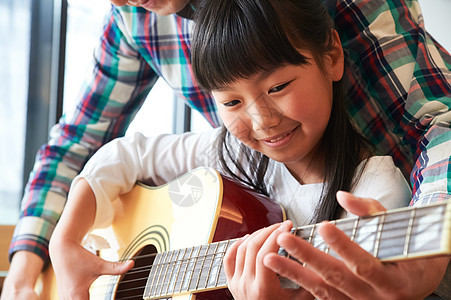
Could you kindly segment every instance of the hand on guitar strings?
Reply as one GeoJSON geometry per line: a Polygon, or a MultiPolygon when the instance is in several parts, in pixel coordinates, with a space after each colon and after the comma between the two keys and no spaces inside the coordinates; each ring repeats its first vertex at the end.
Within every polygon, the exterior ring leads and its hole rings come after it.
{"type": "Polygon", "coordinates": [[[235,299],[313,299],[312,295],[304,289],[286,289],[282,287],[278,275],[263,265],[263,259],[266,254],[278,252],[279,247],[276,241],[277,236],[283,232],[289,231],[292,227],[292,223],[288,221],[281,224],[276,224],[262,229],[244,237],[234,243],[228,250],[224,258],[224,268],[227,279],[228,288],[232,293],[235,299]]]}
{"type": "MultiPolygon", "coordinates": [[[[302,265],[295,261],[278,255],[273,252],[268,252],[263,259],[264,265],[273,271],[295,282],[319,299],[334,299],[339,298],[337,292],[350,299],[422,299],[433,292],[441,281],[449,261],[448,257],[421,259],[387,263],[382,262],[362,248],[331,223],[323,222],[318,229],[320,234],[333,251],[339,255],[342,260],[337,259],[315,248],[311,244],[299,237],[288,233],[280,233],[276,239],[278,244],[286,250],[293,257],[303,263],[302,265]]],[[[336,197],[340,204],[349,212],[359,216],[371,214],[386,210],[375,200],[358,198],[349,193],[339,192],[336,197]]]]}
{"type": "Polygon", "coordinates": [[[117,275],[122,274],[131,269],[134,265],[134,261],[118,262],[110,262],[102,259],[86,249],[82,245],[83,238],[89,230],[93,223],[96,207],[95,196],[92,190],[85,180],[81,180],[72,187],[73,193],[70,194],[64,211],[59,222],[54,231],[49,246],[50,257],[57,281],[58,291],[60,299],[90,299],[89,289],[94,280],[103,275],[117,275]]]}

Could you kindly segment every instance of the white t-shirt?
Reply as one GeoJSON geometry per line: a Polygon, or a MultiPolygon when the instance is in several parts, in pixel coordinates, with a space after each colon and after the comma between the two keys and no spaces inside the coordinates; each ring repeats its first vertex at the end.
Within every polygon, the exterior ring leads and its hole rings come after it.
{"type": "MultiPolygon", "coordinates": [[[[219,162],[217,148],[213,147],[220,129],[215,129],[201,133],[186,133],[182,135],[161,135],[153,137],[146,137],[138,133],[131,137],[119,138],[103,146],[88,162],[79,176],[75,178],[73,184],[81,178],[85,179],[91,187],[96,197],[96,216],[93,228],[98,228],[107,226],[112,222],[114,215],[112,200],[116,199],[118,195],[130,191],[137,181],[156,186],[164,184],[189,171],[202,166],[209,166],[222,173],[219,162]]],[[[270,160],[265,179],[270,198],[280,203],[286,211],[288,219],[292,220],[295,226],[306,225],[311,218],[318,203],[324,183],[301,185],[291,174],[284,164],[270,160]]],[[[358,183],[351,192],[357,196],[376,199],[385,207],[389,209],[408,205],[411,198],[411,192],[408,184],[399,169],[395,166],[391,157],[387,156],[374,156],[369,159],[358,183]]],[[[233,139],[230,148],[237,151],[240,144],[238,140],[233,139]]],[[[362,168],[363,161],[358,168],[362,168]]],[[[234,173],[240,176],[238,172],[234,173]]]]}

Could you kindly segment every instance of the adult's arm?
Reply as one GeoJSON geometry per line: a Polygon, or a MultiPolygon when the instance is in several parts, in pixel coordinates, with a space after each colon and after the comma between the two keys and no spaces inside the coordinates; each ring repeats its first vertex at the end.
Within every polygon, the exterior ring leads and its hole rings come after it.
{"type": "Polygon", "coordinates": [[[24,250],[32,252],[41,257],[44,263],[48,263],[48,241],[59,218],[66,201],[67,194],[72,180],[79,172],[90,156],[102,145],[115,137],[122,136],[153,85],[157,77],[135,49],[126,41],[118,26],[113,7],[105,26],[99,45],[94,54],[93,70],[85,82],[80,94],[80,99],[76,107],[64,114],[57,125],[52,128],[49,142],[41,147],[37,155],[35,165],[29,179],[22,202],[20,217],[10,247],[10,258],[15,252],[24,250]]]}
{"type": "Polygon", "coordinates": [[[9,272],[3,287],[2,299],[31,299],[36,296],[34,292],[34,285],[37,277],[49,260],[48,246],[50,237],[65,205],[68,191],[72,180],[79,172],[90,156],[104,143],[124,133],[157,78],[156,74],[152,71],[134,48],[127,42],[118,26],[117,14],[113,7],[106,21],[99,45],[94,53],[93,68],[82,88],[77,106],[68,111],[51,130],[49,142],[41,147],[37,154],[35,164],[28,181],[22,202],[20,215],[10,247],[9,254],[11,262],[9,272]],[[24,281],[24,271],[28,274],[27,281],[24,281]]]}
{"type": "Polygon", "coordinates": [[[448,171],[451,166],[449,150],[451,146],[451,56],[427,33],[418,1],[390,0],[324,0],[332,14],[346,54],[348,66],[347,75],[350,113],[365,135],[371,139],[381,151],[392,155],[396,164],[407,174],[413,169],[411,176],[413,195],[411,205],[438,201],[450,198],[451,191],[450,176],[448,171]]]}
{"type": "MultiPolygon", "coordinates": [[[[424,24],[420,7],[417,1],[391,0],[325,0],[337,27],[347,57],[348,67],[346,74],[350,98],[349,109],[357,124],[365,135],[384,153],[390,154],[406,176],[410,173],[413,196],[410,205],[419,205],[451,199],[451,175],[448,171],[451,167],[450,151],[451,147],[451,55],[429,35],[424,24]]],[[[441,295],[451,297],[451,266],[448,270],[437,291],[441,295]]]]}
{"type": "MultiPolygon", "coordinates": [[[[317,228],[319,232],[331,249],[343,259],[339,260],[315,248],[308,242],[291,234],[283,233],[277,237],[277,242],[293,257],[305,263],[307,267],[300,266],[299,263],[285,257],[272,253],[265,256],[264,263],[270,269],[296,282],[320,299],[329,299],[340,293],[347,299],[422,299],[434,291],[443,275],[450,258],[446,257],[423,259],[391,263],[382,263],[349,239],[345,234],[330,223],[324,223],[317,228]]],[[[366,215],[385,210],[377,201],[355,197],[346,193],[338,193],[337,198],[342,206],[348,211],[356,215],[366,215]]]]}

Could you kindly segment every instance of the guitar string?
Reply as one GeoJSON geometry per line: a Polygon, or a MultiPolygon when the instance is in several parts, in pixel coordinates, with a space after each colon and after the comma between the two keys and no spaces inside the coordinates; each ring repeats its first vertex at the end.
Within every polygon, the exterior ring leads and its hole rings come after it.
{"type": "MultiPolygon", "coordinates": [[[[351,224],[354,224],[355,220],[358,219],[361,221],[359,227],[359,229],[370,228],[378,225],[376,224],[366,224],[362,222],[372,219],[360,218],[354,218],[350,219],[342,219],[338,220],[335,224],[339,229],[343,231],[348,230],[352,230],[352,228],[340,228],[340,226],[351,224]]],[[[410,220],[410,215],[409,217],[400,219],[393,219],[388,222],[384,222],[384,226],[386,227],[393,224],[400,224],[399,228],[391,226],[388,230],[384,230],[384,232],[395,231],[406,228],[402,222],[410,220]]],[[[424,226],[433,225],[439,223],[449,220],[444,218],[445,212],[441,211],[431,215],[416,216],[416,219],[423,217],[431,218],[438,215],[442,215],[442,218],[429,223],[415,224],[418,225],[424,226]]],[[[316,224],[307,225],[295,228],[297,231],[297,236],[304,237],[314,237],[310,234],[304,236],[300,235],[303,233],[310,232],[310,228],[316,224]]],[[[155,256],[160,253],[151,253],[153,254],[140,255],[125,259],[119,260],[117,261],[120,262],[131,260],[135,260],[143,258],[155,256]]],[[[178,249],[169,251],[168,252],[181,250],[202,247],[200,246],[195,246],[182,249],[178,249]]],[[[213,245],[226,241],[222,241],[220,242],[214,242],[210,244],[213,245]]],[[[235,242],[238,238],[233,239],[228,240],[231,242],[235,242]]],[[[317,237],[321,235],[316,234],[317,237]]]]}
{"type": "MultiPolygon", "coordinates": [[[[197,259],[204,260],[210,257],[212,258],[218,255],[223,253],[221,252],[217,252],[213,253],[205,254],[183,258],[179,259],[171,260],[134,268],[126,274],[131,275],[137,273],[141,273],[150,270],[154,266],[158,267],[168,265],[175,265],[173,266],[183,265],[190,262],[190,260],[197,259]]],[[[150,254],[142,255],[130,258],[130,260],[138,261],[139,260],[154,257],[162,253],[154,253],[150,254]]],[[[397,239],[404,236],[401,232],[399,235],[392,235],[384,240],[387,241],[393,239],[397,239]]],[[[441,219],[436,221],[422,224],[424,226],[431,226],[442,223],[441,219]]],[[[310,234],[306,235],[300,235],[300,237],[306,240],[312,236],[310,234]]],[[[392,228],[383,232],[392,231],[399,232],[398,228],[392,228]]],[[[168,252],[175,252],[179,251],[177,254],[177,258],[181,250],[185,249],[181,249],[179,250],[173,250],[168,252]]],[[[374,224],[370,226],[378,226],[374,224]]],[[[406,229],[403,226],[402,229],[406,229]]],[[[314,240],[318,242],[318,239],[314,240]]],[[[217,242],[211,244],[217,244],[217,242]]],[[[125,261],[129,259],[124,260],[119,261],[125,261]]],[[[198,271],[195,268],[194,271],[198,271]]],[[[324,242],[323,240],[319,242],[324,242]]],[[[194,248],[199,248],[198,246],[194,248]]],[[[319,235],[316,236],[320,237],[319,235]]]]}
{"type": "MultiPolygon", "coordinates": [[[[165,270],[161,270],[163,273],[166,269],[166,272],[170,271],[171,273],[175,268],[180,267],[178,270],[182,269],[182,268],[191,264],[194,264],[194,268],[190,269],[189,273],[197,274],[201,277],[202,272],[211,268],[207,267],[197,267],[196,263],[190,262],[195,259],[204,261],[215,260],[213,259],[220,256],[223,257],[227,251],[220,251],[220,252],[188,258],[180,260],[164,262],[138,268],[133,268],[125,275],[132,275],[137,274],[151,270],[153,266],[165,268],[165,270]]],[[[137,281],[141,281],[148,278],[148,276],[144,277],[138,278],[133,279],[120,281],[120,283],[129,283],[137,281]]],[[[118,277],[122,275],[104,275],[110,277],[118,277]]],[[[102,287],[110,285],[109,283],[105,285],[96,285],[102,287]]],[[[166,275],[163,279],[169,279],[166,275]]]]}
{"type": "MultiPolygon", "coordinates": [[[[406,228],[402,223],[402,221],[407,221],[411,218],[407,218],[403,219],[396,219],[389,222],[384,222],[385,228],[390,225],[389,229],[384,229],[385,233],[392,231],[396,231],[400,232],[401,230],[406,228]],[[401,224],[397,227],[390,226],[392,224],[401,224]]],[[[297,236],[304,238],[310,238],[314,237],[308,232],[312,231],[308,229],[314,225],[306,225],[308,226],[298,227],[297,230],[297,236]],[[307,233],[307,236],[302,234],[307,233]]],[[[348,230],[352,230],[352,228],[343,228],[343,225],[352,224],[355,222],[355,219],[342,219],[341,221],[347,221],[345,222],[336,223],[336,226],[341,230],[345,232],[348,230]]],[[[135,260],[152,257],[158,255],[158,253],[153,253],[151,254],[141,255],[135,256],[131,258],[119,260],[119,262],[130,260],[135,260]]],[[[432,226],[441,223],[445,221],[443,217],[438,220],[434,220],[433,222],[418,224],[416,225],[427,226],[432,226]]],[[[360,229],[374,227],[378,225],[374,224],[367,224],[363,223],[363,226],[360,226],[360,229]]],[[[395,238],[405,236],[402,234],[398,236],[392,236],[389,238],[395,238]]],[[[197,247],[185,248],[188,249],[194,248],[198,248],[201,246],[195,246],[197,247]]],[[[221,242],[213,242],[212,245],[220,243],[221,242]]],[[[440,212],[435,215],[444,215],[440,212]]],[[[427,217],[433,217],[433,215],[427,215],[427,217]]],[[[235,241],[237,239],[232,239],[231,242],[235,241]]],[[[320,237],[317,233],[316,237],[320,237]]],[[[179,251],[179,250],[171,250],[174,251],[179,251]]],[[[362,222],[359,223],[362,224],[362,222]]]]}
{"type": "MultiPolygon", "coordinates": [[[[157,253],[153,253],[151,254],[137,256],[130,258],[132,260],[136,260],[140,259],[155,256],[159,254],[157,253]]],[[[420,224],[423,226],[432,225],[440,223],[442,223],[442,220],[436,220],[433,222],[420,224]]],[[[399,231],[400,228],[404,229],[405,227],[393,227],[389,229],[391,231],[399,231]]],[[[301,234],[300,237],[305,238],[310,237],[310,235],[303,235],[301,234]]],[[[364,225],[368,227],[376,226],[375,224],[372,224],[368,225],[364,225]]],[[[181,260],[179,259],[175,259],[177,260],[173,260],[170,262],[176,262],[181,260]]],[[[389,238],[395,238],[400,237],[398,236],[392,236],[389,238]]],[[[395,221],[391,223],[399,223],[397,219],[395,221]]],[[[342,230],[346,230],[346,228],[339,228],[342,230]]],[[[178,250],[172,250],[172,253],[173,252],[178,251],[178,250]]],[[[126,260],[120,260],[122,261],[130,260],[128,259],[124,259],[126,260]]],[[[387,222],[384,224],[388,224],[391,222],[387,222]]],[[[211,244],[217,244],[218,242],[214,243],[211,244]]],[[[301,233],[303,233],[301,231],[297,231],[301,233]]],[[[386,232],[389,230],[384,230],[386,232]]],[[[181,261],[185,260],[187,259],[183,259],[181,261]]],[[[404,236],[405,235],[400,235],[400,236],[404,236]]],[[[184,250],[185,249],[181,249],[179,250],[184,250]]],[[[167,252],[167,253],[171,252],[171,251],[167,252]]],[[[190,258],[194,258],[196,257],[192,257],[190,258]]],[[[341,224],[336,224],[339,225],[341,224]]]]}
{"type": "MultiPolygon", "coordinates": [[[[175,264],[179,263],[179,262],[183,264],[184,261],[188,261],[188,260],[196,258],[196,256],[192,257],[173,260],[167,261],[155,265],[164,265],[170,263],[175,264]]],[[[133,260],[136,260],[150,257],[158,255],[158,253],[152,253],[154,254],[149,254],[140,256],[136,256],[129,259],[133,260]]],[[[437,220],[435,221],[430,223],[426,223],[420,224],[423,226],[432,225],[440,223],[442,223],[442,220],[437,220]]],[[[404,236],[405,235],[398,235],[400,236],[392,235],[389,239],[396,239],[396,238],[404,236]]],[[[398,228],[391,228],[388,230],[393,231],[399,231],[398,228]]],[[[300,237],[306,239],[310,237],[310,235],[305,236],[301,235],[300,236],[300,237]]],[[[200,255],[202,256],[197,256],[197,258],[204,258],[205,255],[200,255]]],[[[151,267],[154,265],[150,265],[142,267],[145,268],[151,267]]],[[[132,270],[140,270],[140,268],[135,268],[132,270]]],[[[368,225],[368,227],[377,225],[373,224],[372,225],[368,225]]],[[[213,253],[209,255],[215,255],[215,253],[213,253]]],[[[177,250],[171,250],[174,251],[179,251],[177,250]]],[[[218,244],[216,243],[211,243],[214,244],[218,244]]],[[[403,229],[406,227],[402,227],[403,229]]],[[[218,253],[217,251],[216,254],[218,253]]],[[[121,260],[124,261],[126,260],[121,260]]]]}
{"type": "MultiPolygon", "coordinates": [[[[179,285],[179,290],[183,291],[187,291],[193,286],[188,284],[189,285],[183,289],[183,279],[185,278],[175,280],[172,285],[170,281],[172,276],[167,276],[169,272],[172,275],[177,266],[181,267],[176,271],[179,272],[185,265],[187,268],[190,263],[188,262],[194,258],[187,258],[185,262],[181,262],[180,265],[176,265],[171,268],[170,266],[171,262],[165,262],[161,264],[153,264],[156,265],[163,266],[167,264],[167,268],[161,270],[161,272],[165,272],[162,279],[157,284],[153,285],[156,291],[160,289],[160,295],[164,295],[167,293],[161,293],[164,286],[171,285],[175,288],[171,291],[173,292],[175,291],[174,289],[179,285]]],[[[143,277],[130,280],[125,280],[118,282],[112,282],[122,275],[104,275],[106,276],[100,280],[105,281],[110,281],[111,283],[106,283],[102,285],[96,283],[96,288],[104,288],[108,289],[110,286],[110,290],[117,285],[125,284],[130,283],[141,281],[147,281],[148,276],[143,277]]],[[[187,276],[196,275],[198,280],[204,278],[208,279],[208,277],[202,276],[204,270],[211,269],[208,267],[204,267],[196,268],[196,266],[188,273],[192,274],[187,276]]],[[[202,255],[195,258],[200,258],[207,262],[208,257],[211,257],[213,263],[214,257],[221,257],[221,261],[226,252],[224,251],[219,252],[206,255],[202,255]]],[[[146,286],[145,284],[144,286],[128,288],[119,290],[122,292],[126,292],[136,290],[143,290],[146,286]]],[[[97,296],[102,295],[112,294],[112,291],[107,293],[102,293],[92,294],[97,296]]],[[[134,272],[135,274],[144,272],[144,269],[138,272],[134,272]]],[[[207,286],[208,282],[205,282],[205,288],[210,288],[207,286]]],[[[115,300],[122,299],[127,299],[125,298],[117,298],[116,296],[115,300]]],[[[217,265],[218,269],[222,267],[222,261],[219,267],[217,265]]],[[[195,289],[203,289],[196,286],[195,289]]],[[[141,291],[139,295],[141,297],[143,293],[141,291]]],[[[130,275],[130,271],[125,274],[130,275]]]]}
{"type": "MultiPolygon", "coordinates": [[[[400,220],[395,220],[388,222],[381,223],[384,225],[384,231],[386,232],[395,231],[399,232],[408,227],[408,224],[400,224],[404,221],[405,222],[409,220],[408,218],[400,220]],[[399,224],[399,226],[390,226],[393,225],[399,224]]],[[[354,229],[353,224],[355,220],[344,223],[337,223],[335,224],[337,228],[346,233],[346,231],[351,231],[354,229]],[[347,228],[346,225],[351,225],[347,228]]],[[[307,238],[312,237],[311,231],[312,225],[307,226],[309,227],[298,228],[296,235],[307,238]]],[[[438,220],[434,220],[431,222],[426,223],[424,222],[420,224],[415,224],[414,227],[423,226],[432,226],[436,224],[441,224],[447,219],[443,219],[438,220]]],[[[364,223],[363,224],[361,218],[359,224],[359,229],[366,229],[379,226],[379,224],[371,223],[372,224],[364,223]]],[[[320,235],[316,234],[314,235],[320,237],[320,235]]]]}
{"type": "MultiPolygon", "coordinates": [[[[156,283],[157,291],[159,286],[165,286],[171,282],[164,282],[168,279],[167,274],[169,271],[172,274],[177,267],[180,266],[177,272],[183,267],[193,263],[189,260],[198,259],[205,260],[210,257],[214,261],[213,257],[221,255],[224,255],[225,252],[218,252],[215,253],[182,259],[177,259],[173,261],[164,262],[138,268],[134,268],[126,274],[140,273],[150,271],[153,266],[161,266],[166,269],[159,272],[167,272],[163,276],[163,281],[156,283]]],[[[451,219],[442,217],[440,220],[436,220],[432,222],[427,223],[417,224],[417,226],[423,226],[434,225],[451,219]]],[[[190,270],[190,273],[194,274],[196,273],[200,279],[202,272],[206,269],[210,269],[209,267],[201,268],[196,268],[195,262],[194,269],[190,270]]],[[[123,283],[127,283],[139,281],[147,280],[148,276],[131,280],[116,282],[107,285],[115,285],[123,283]]],[[[160,253],[151,254],[133,257],[132,260],[137,260],[158,255],[160,253]]],[[[408,218],[390,221],[385,224],[394,223],[398,223],[402,221],[410,219],[408,218]]],[[[355,219],[340,219],[342,225],[345,221],[354,223],[355,219]]],[[[400,228],[406,228],[404,227],[400,227],[398,228],[389,228],[389,231],[396,231],[400,228]]],[[[304,230],[312,226],[313,225],[309,225],[298,228],[304,230]]],[[[374,224],[365,224],[361,227],[368,227],[375,226],[374,224]]],[[[443,215],[446,213],[443,211],[441,212],[435,213],[435,215],[443,215]]],[[[392,236],[387,239],[395,239],[399,238],[399,236],[392,236]]],[[[174,285],[175,287],[179,282],[181,285],[181,281],[176,280],[174,285]]],[[[431,217],[434,215],[425,215],[420,217],[431,217]]],[[[301,236],[301,238],[308,238],[308,236],[304,237],[301,236]]],[[[117,278],[121,275],[116,275],[117,278]]],[[[177,249],[172,251],[178,251],[177,249]]],[[[140,287],[141,290],[144,287],[140,287]]]]}

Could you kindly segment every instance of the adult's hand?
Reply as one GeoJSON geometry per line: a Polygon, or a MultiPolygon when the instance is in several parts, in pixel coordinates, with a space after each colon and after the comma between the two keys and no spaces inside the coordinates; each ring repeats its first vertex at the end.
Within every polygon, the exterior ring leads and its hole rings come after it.
{"type": "MultiPolygon", "coordinates": [[[[306,267],[301,267],[297,262],[277,255],[273,253],[268,253],[263,260],[265,266],[285,277],[289,278],[320,299],[329,298],[338,290],[352,299],[421,299],[432,293],[440,283],[450,259],[446,257],[384,263],[374,257],[348,238],[345,234],[330,223],[322,223],[318,229],[326,244],[343,259],[339,260],[315,248],[303,239],[287,233],[281,233],[277,238],[277,242],[292,256],[305,263],[306,267]]],[[[357,215],[366,215],[385,210],[377,201],[370,199],[363,199],[344,192],[338,192],[337,197],[338,201],[347,211],[357,215]]]]}
{"type": "Polygon", "coordinates": [[[1,297],[0,300],[6,300],[15,299],[19,300],[32,299],[30,300],[38,299],[38,295],[35,293],[34,288],[38,277],[43,267],[44,263],[42,259],[37,255],[28,251],[17,251],[14,255],[11,261],[7,276],[3,284],[1,297]]]}
{"type": "Polygon", "coordinates": [[[110,0],[111,3],[118,6],[122,6],[127,4],[128,0],[110,0]]]}

